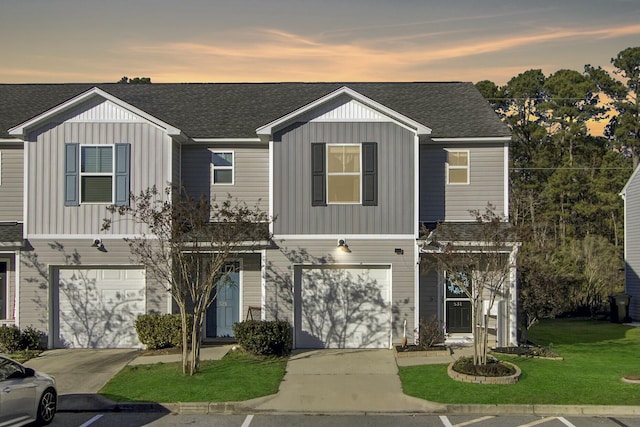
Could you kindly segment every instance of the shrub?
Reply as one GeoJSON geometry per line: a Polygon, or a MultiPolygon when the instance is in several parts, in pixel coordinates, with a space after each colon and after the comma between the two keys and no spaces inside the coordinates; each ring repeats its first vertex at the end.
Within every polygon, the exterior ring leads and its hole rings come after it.
{"type": "Polygon", "coordinates": [[[4,325],[0,327],[0,352],[7,353],[13,353],[25,350],[40,350],[43,337],[43,333],[30,326],[26,327],[22,332],[16,325],[4,325]]]}
{"type": "Polygon", "coordinates": [[[443,343],[444,341],[444,333],[442,325],[437,319],[435,315],[429,320],[420,319],[418,334],[418,348],[425,349],[432,347],[436,344],[443,343]]]}
{"type": "Polygon", "coordinates": [[[249,320],[233,324],[234,335],[238,343],[248,352],[258,355],[265,355],[284,356],[289,354],[291,349],[292,341],[291,325],[285,321],[268,321],[249,320]]]}
{"type": "MultiPolygon", "coordinates": [[[[173,347],[182,347],[182,333],[181,316],[178,314],[169,314],[151,313],[138,316],[135,323],[135,328],[140,342],[145,345],[147,349],[159,349],[173,347]]],[[[188,327],[190,330],[193,319],[189,316],[188,323],[188,327]]]]}
{"type": "Polygon", "coordinates": [[[13,353],[20,350],[21,342],[21,334],[20,330],[17,326],[13,325],[8,326],[4,325],[0,327],[0,352],[7,353],[13,353]]]}
{"type": "Polygon", "coordinates": [[[21,337],[21,350],[38,350],[42,348],[42,344],[44,335],[43,333],[28,325],[22,332],[21,337]]]}

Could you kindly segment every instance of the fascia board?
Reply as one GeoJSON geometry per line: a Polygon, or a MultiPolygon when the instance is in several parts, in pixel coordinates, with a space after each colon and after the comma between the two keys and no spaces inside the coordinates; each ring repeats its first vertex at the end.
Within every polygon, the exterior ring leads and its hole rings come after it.
{"type": "Polygon", "coordinates": [[[512,137],[508,136],[502,136],[500,137],[474,137],[452,138],[432,138],[432,142],[451,143],[467,143],[478,142],[482,143],[491,142],[511,142],[512,137]]]}
{"type": "Polygon", "coordinates": [[[276,120],[256,129],[257,135],[265,137],[271,135],[275,129],[291,122],[297,117],[306,113],[342,95],[346,95],[385,115],[389,116],[395,120],[404,124],[415,130],[418,135],[429,135],[433,131],[428,127],[385,106],[345,86],[342,87],[276,120]]]}
{"type": "Polygon", "coordinates": [[[36,116],[29,120],[9,129],[8,134],[18,137],[26,135],[26,130],[35,126],[95,96],[99,96],[112,102],[120,107],[129,111],[143,118],[153,124],[163,129],[171,136],[184,136],[181,130],[155,117],[96,87],[94,87],[56,106],[47,111],[36,116]]]}

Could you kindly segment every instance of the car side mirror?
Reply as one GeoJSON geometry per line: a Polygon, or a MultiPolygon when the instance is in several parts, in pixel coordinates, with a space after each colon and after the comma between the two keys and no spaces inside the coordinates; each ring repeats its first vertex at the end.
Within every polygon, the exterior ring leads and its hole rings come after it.
{"type": "Polygon", "coordinates": [[[30,377],[36,376],[35,375],[35,370],[31,368],[27,367],[25,367],[25,372],[24,374],[25,378],[30,377]]]}

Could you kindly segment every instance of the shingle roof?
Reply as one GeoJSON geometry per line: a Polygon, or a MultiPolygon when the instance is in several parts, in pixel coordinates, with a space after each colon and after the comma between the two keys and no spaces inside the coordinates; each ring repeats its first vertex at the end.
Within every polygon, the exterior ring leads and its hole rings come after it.
{"type": "MultiPolygon", "coordinates": [[[[488,231],[484,228],[485,224],[478,223],[476,220],[471,222],[446,222],[441,225],[445,228],[439,229],[437,223],[423,223],[426,229],[433,232],[432,238],[436,241],[439,240],[452,240],[470,242],[482,241],[486,236],[488,231]]],[[[508,222],[502,222],[497,230],[500,238],[505,240],[505,244],[508,240],[513,241],[517,241],[516,231],[512,224],[508,222]]]]}
{"type": "Polygon", "coordinates": [[[9,222],[0,222],[0,247],[5,249],[9,247],[16,248],[21,247],[23,243],[23,226],[21,223],[9,222]]]}
{"type": "Polygon", "coordinates": [[[93,87],[98,87],[108,93],[180,129],[191,138],[256,138],[256,129],[345,86],[432,129],[432,137],[501,137],[510,136],[509,130],[501,121],[486,101],[471,83],[452,82],[446,83],[416,82],[412,83],[231,83],[139,84],[0,84],[0,138],[9,137],[7,130],[32,118],[93,87]]]}

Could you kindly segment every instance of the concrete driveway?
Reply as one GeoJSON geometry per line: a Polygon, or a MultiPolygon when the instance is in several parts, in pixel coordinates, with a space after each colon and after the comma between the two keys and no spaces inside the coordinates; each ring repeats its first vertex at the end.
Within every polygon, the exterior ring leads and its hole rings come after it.
{"type": "Polygon", "coordinates": [[[138,351],[131,349],[57,349],[43,352],[40,356],[26,362],[25,365],[48,374],[54,376],[59,394],[95,394],[117,373],[132,360],[136,357],[138,351]]]}
{"type": "Polygon", "coordinates": [[[443,410],[443,405],[404,395],[402,389],[395,358],[392,350],[322,350],[294,351],[287,365],[287,371],[276,395],[261,398],[252,405],[255,409],[288,412],[318,413],[347,412],[359,413],[364,412],[419,412],[443,410]]]}

